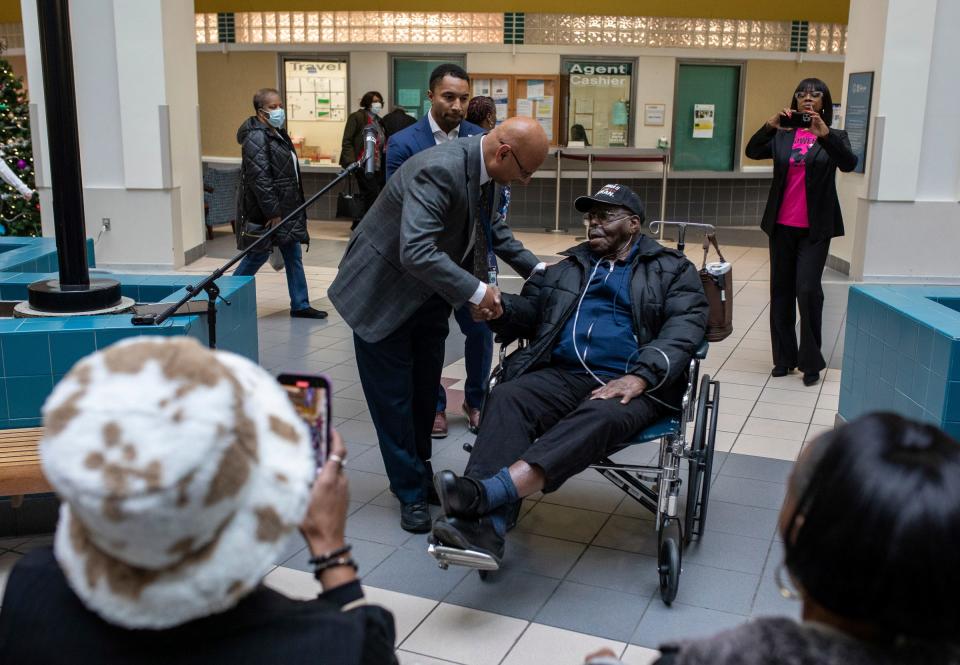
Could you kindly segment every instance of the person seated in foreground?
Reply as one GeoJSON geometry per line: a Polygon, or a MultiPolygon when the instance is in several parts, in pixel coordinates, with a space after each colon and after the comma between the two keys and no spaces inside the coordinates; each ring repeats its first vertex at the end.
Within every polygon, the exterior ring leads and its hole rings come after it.
{"type": "Polygon", "coordinates": [[[329,459],[317,474],[309,431],[277,382],[259,366],[233,353],[209,351],[190,338],[141,337],[121,342],[81,360],[56,387],[43,408],[45,431],[40,447],[43,472],[62,501],[53,547],[35,549],[17,562],[8,578],[0,618],[0,663],[54,663],[293,663],[375,665],[395,663],[393,616],[384,609],[366,605],[344,537],[348,494],[342,467],[345,447],[335,434],[329,459]],[[315,576],[325,591],[312,601],[293,600],[262,585],[262,579],[290,546],[289,535],[299,525],[314,558],[315,576]]]}
{"type": "MultiPolygon", "coordinates": [[[[781,617],[762,617],[712,637],[663,645],[657,665],[955,665],[960,662],[960,567],[960,444],[932,425],[909,420],[891,413],[873,413],[825,433],[804,447],[790,478],[778,525],[786,553],[776,576],[782,595],[802,601],[801,622],[781,617]],[[784,568],[790,583],[783,579],[784,568]]],[[[605,650],[588,656],[588,665],[617,665],[613,651],[605,650]]]]}
{"type": "Polygon", "coordinates": [[[681,403],[689,361],[705,335],[708,307],[696,267],[680,252],[665,247],[640,232],[645,213],[639,197],[627,187],[608,183],[593,197],[579,197],[574,204],[588,224],[588,241],[563,253],[566,258],[530,278],[519,295],[502,294],[502,311],[475,310],[475,317],[488,319],[492,328],[506,338],[531,339],[530,345],[506,358],[501,380],[488,395],[478,435],[463,477],[447,470],[436,474],[434,481],[445,514],[434,522],[433,537],[443,545],[483,551],[501,560],[511,504],[537,491],[552,492],[614,447],[671,412],[681,403]]]}

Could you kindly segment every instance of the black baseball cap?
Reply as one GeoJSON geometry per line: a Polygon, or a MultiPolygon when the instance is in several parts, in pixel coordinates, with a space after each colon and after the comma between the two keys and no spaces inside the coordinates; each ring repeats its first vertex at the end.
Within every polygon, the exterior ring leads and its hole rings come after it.
{"type": "Polygon", "coordinates": [[[645,221],[645,212],[643,204],[638,195],[631,189],[625,185],[613,184],[606,184],[593,196],[582,196],[577,198],[574,204],[577,211],[585,213],[590,211],[594,205],[599,204],[622,206],[640,217],[641,223],[645,221]]]}

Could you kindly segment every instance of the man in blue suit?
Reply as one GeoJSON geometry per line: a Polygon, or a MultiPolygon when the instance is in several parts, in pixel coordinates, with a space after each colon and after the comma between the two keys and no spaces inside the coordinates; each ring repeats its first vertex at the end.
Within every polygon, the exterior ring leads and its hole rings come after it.
{"type": "MultiPolygon", "coordinates": [[[[434,69],[429,80],[428,98],[432,101],[430,111],[416,123],[391,136],[387,145],[387,164],[386,175],[388,179],[411,156],[429,148],[460,138],[485,133],[482,128],[464,119],[470,97],[470,80],[465,70],[455,64],[443,64],[434,69]]],[[[474,434],[479,423],[480,407],[482,403],[493,354],[493,336],[486,323],[473,321],[467,304],[455,310],[455,317],[465,338],[465,361],[467,377],[465,384],[465,401],[462,408],[468,419],[468,427],[474,434]]],[[[518,251],[500,256],[525,278],[534,270],[544,267],[533,254],[523,248],[506,229],[518,251]]],[[[446,413],[446,392],[441,384],[438,388],[437,410],[431,434],[432,438],[445,438],[448,432],[446,413]]],[[[505,215],[509,190],[501,190],[500,203],[496,211],[502,219],[505,215]]]]}
{"type": "Polygon", "coordinates": [[[398,132],[390,137],[387,148],[387,164],[386,177],[389,178],[408,158],[421,151],[457,138],[481,134],[485,131],[480,127],[464,120],[470,96],[469,78],[465,70],[455,64],[443,64],[434,69],[430,76],[428,96],[432,104],[429,112],[414,124],[398,132]]]}

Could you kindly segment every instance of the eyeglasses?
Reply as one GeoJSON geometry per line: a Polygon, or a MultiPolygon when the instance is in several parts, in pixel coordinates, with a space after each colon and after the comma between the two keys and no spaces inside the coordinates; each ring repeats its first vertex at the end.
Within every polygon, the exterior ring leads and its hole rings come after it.
{"type": "Polygon", "coordinates": [[[807,90],[805,91],[799,91],[795,93],[795,98],[798,100],[802,100],[804,97],[809,96],[814,100],[819,99],[823,96],[823,92],[815,90],[807,90]]]}
{"type": "Polygon", "coordinates": [[[499,145],[505,145],[510,149],[510,153],[514,160],[518,168],[520,173],[521,179],[526,180],[530,180],[533,176],[533,172],[526,170],[520,162],[513,149],[513,148],[501,140],[499,145]]]}
{"type": "Polygon", "coordinates": [[[592,211],[584,214],[584,224],[589,225],[592,220],[601,225],[606,225],[635,216],[631,213],[625,214],[618,217],[611,217],[607,211],[594,212],[592,211]]]}

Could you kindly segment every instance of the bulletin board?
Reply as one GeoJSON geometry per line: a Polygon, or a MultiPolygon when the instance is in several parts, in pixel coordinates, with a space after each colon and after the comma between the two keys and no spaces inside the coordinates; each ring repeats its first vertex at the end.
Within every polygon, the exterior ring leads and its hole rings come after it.
{"type": "Polygon", "coordinates": [[[315,59],[292,56],[281,56],[283,77],[281,89],[287,118],[287,128],[299,156],[307,163],[334,164],[338,162],[346,119],[349,112],[348,65],[345,59],[333,58],[315,59]]]}
{"type": "Polygon", "coordinates": [[[556,75],[541,75],[537,74],[521,75],[509,74],[471,73],[472,89],[472,96],[488,96],[493,98],[497,108],[497,118],[498,124],[510,116],[526,116],[536,119],[544,129],[552,145],[558,145],[560,76],[556,75]]]}

